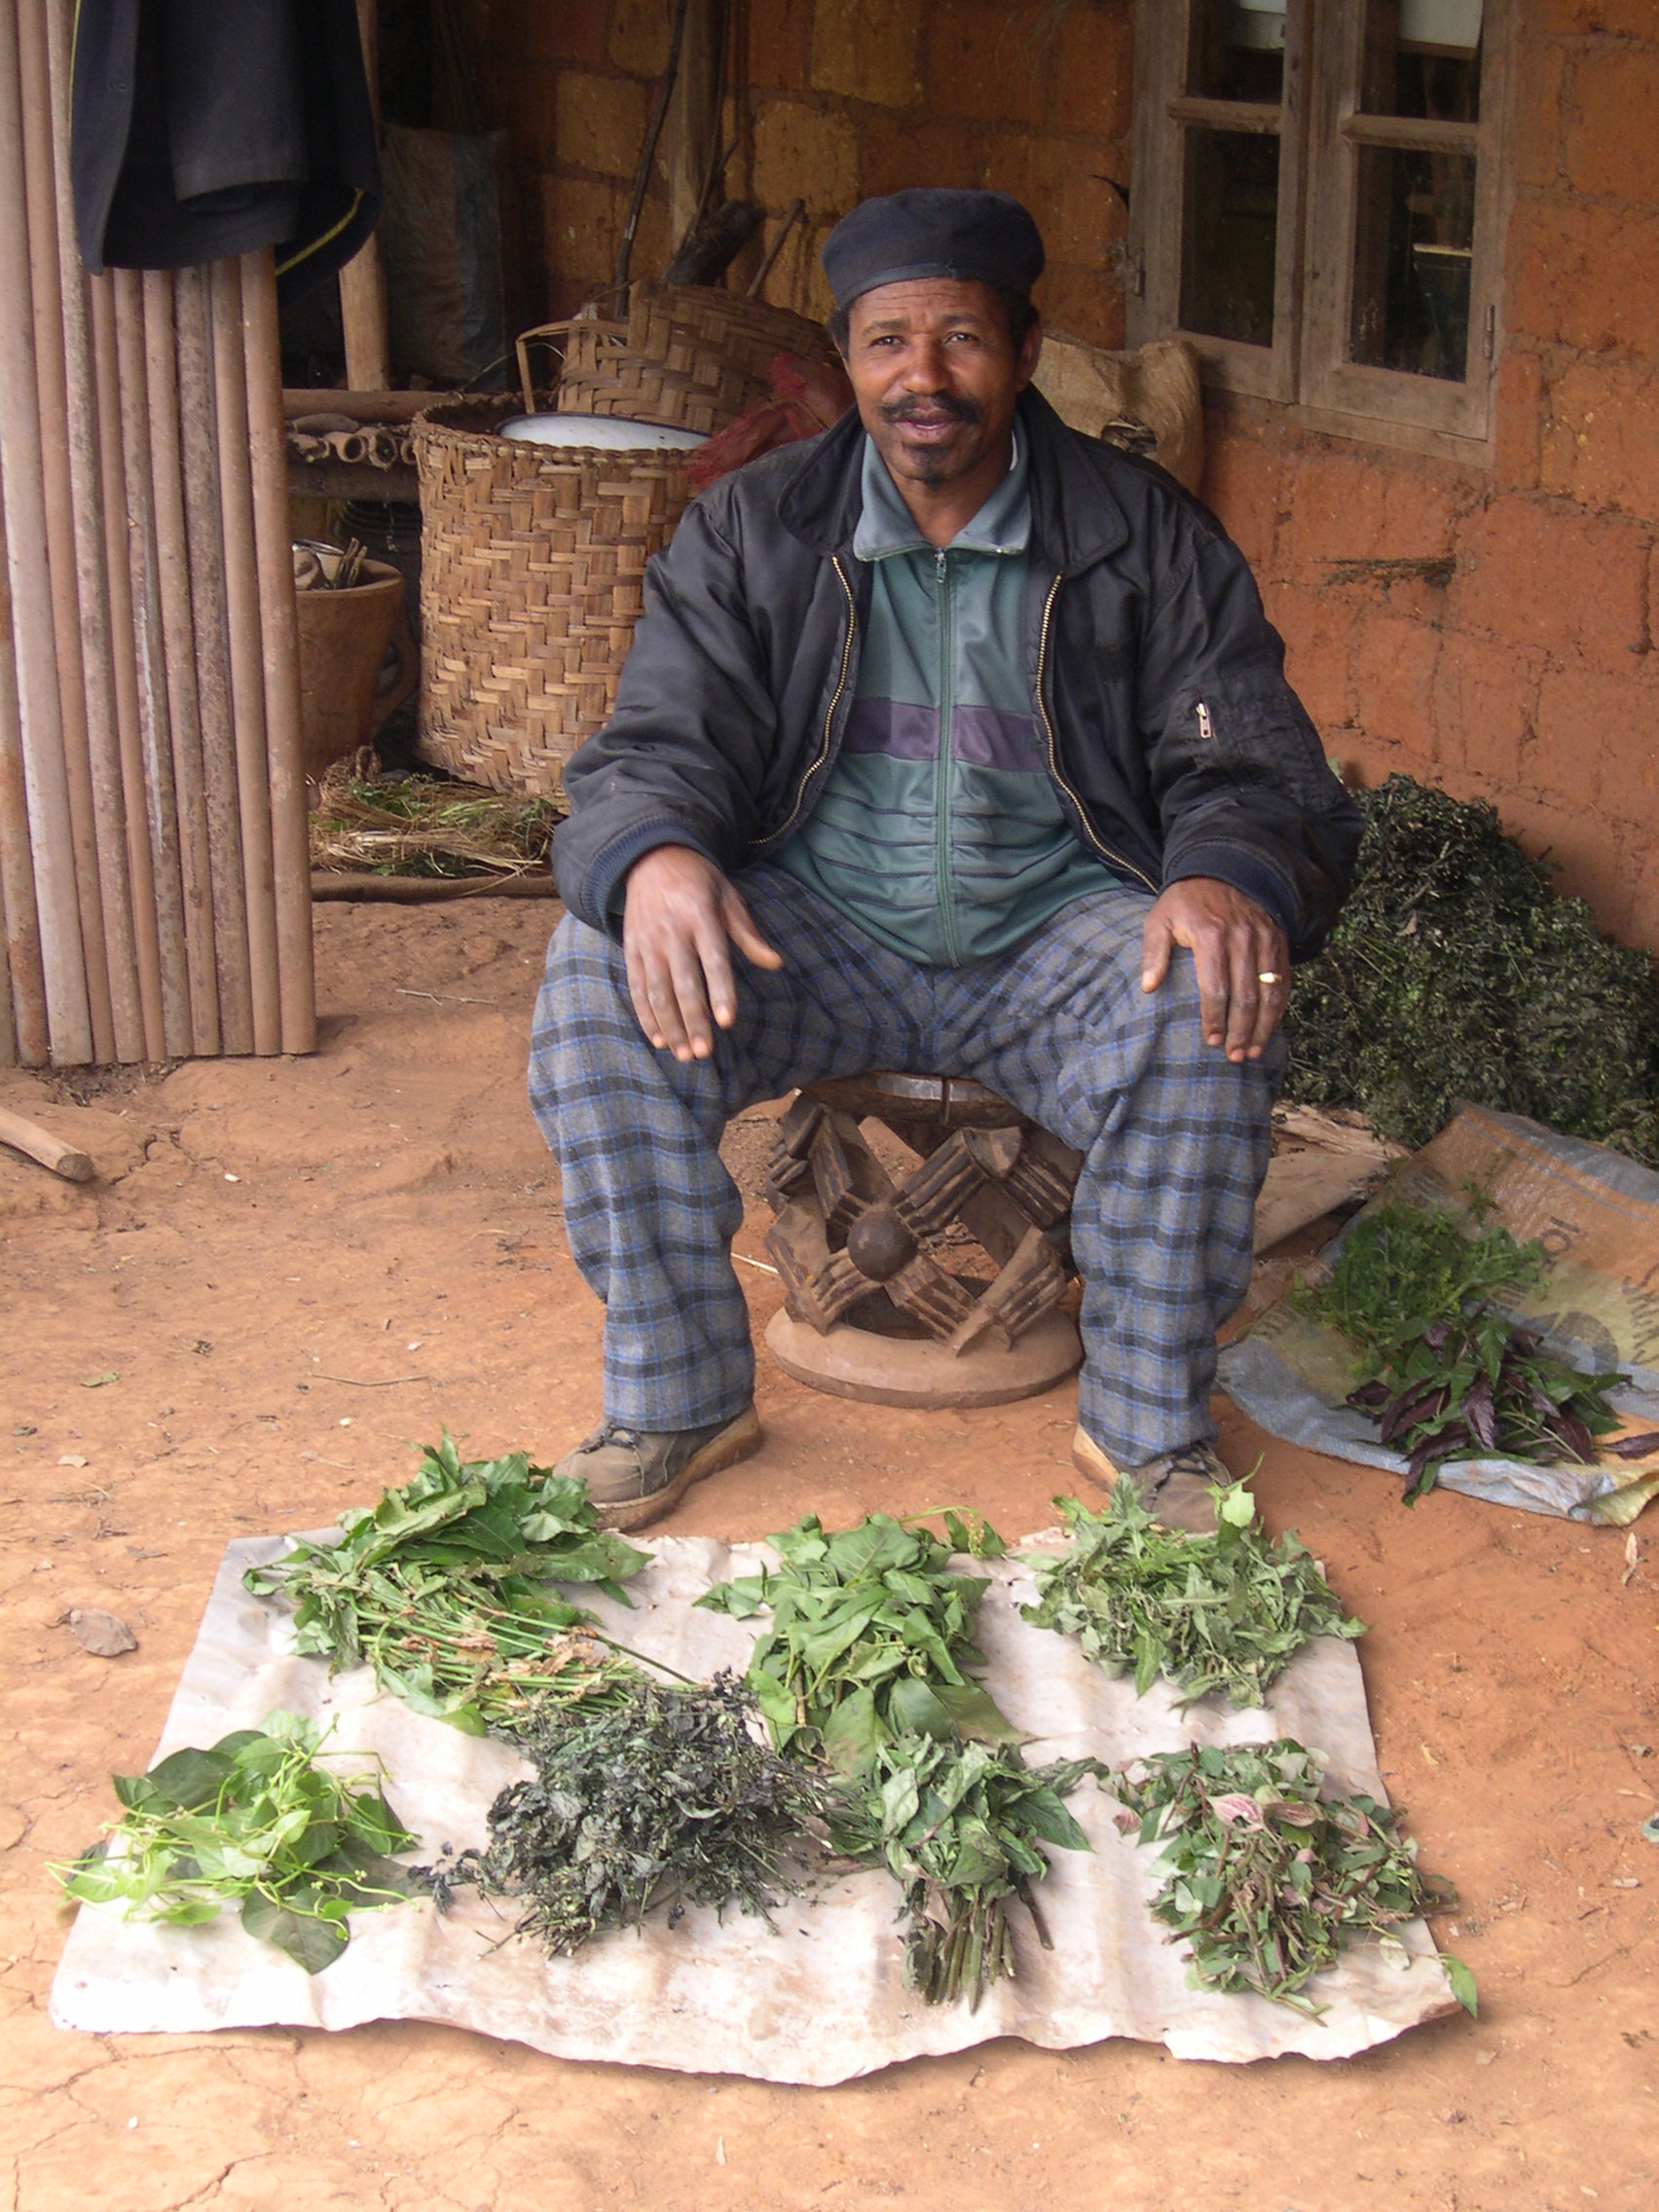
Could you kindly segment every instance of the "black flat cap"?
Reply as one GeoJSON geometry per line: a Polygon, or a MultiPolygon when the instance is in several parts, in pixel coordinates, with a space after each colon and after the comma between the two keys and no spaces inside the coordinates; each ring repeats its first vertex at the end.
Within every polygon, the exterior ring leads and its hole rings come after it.
{"type": "Polygon", "coordinates": [[[823,244],[822,262],[837,310],[844,310],[868,291],[887,283],[944,276],[977,281],[1025,295],[1046,266],[1042,239],[1030,212],[1014,197],[994,191],[916,188],[863,202],[836,226],[823,244]]]}

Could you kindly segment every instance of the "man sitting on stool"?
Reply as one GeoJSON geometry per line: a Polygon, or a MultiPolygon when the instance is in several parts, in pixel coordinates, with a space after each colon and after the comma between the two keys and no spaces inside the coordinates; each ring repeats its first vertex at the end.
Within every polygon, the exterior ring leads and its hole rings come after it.
{"type": "Polygon", "coordinates": [[[742,1201],[717,1152],[728,1119],[803,1082],[881,1068],[974,1078],[1083,1154],[1070,1233],[1084,1291],[1076,1465],[1104,1486],[1127,1470],[1161,1520],[1202,1527],[1223,1468],[1208,1412],[1217,1329],[1248,1287],[1254,1205],[1268,1161],[1290,962],[1316,952],[1346,895],[1361,825],[1294,692],[1245,562],[1211,515],[1159,468],[1069,430],[1030,386],[1042,337],[1028,295],[1045,258],[1033,218],[1003,194],[917,189],[860,204],[822,251],[857,408],[824,435],[756,460],[696,499],[646,574],[645,605],[609,723],[570,761],[554,867],[569,912],[553,938],[535,1024],[531,1099],[560,1167],[571,1253],[606,1308],[603,1424],[565,1458],[613,1527],[636,1528],[667,1512],[692,1482],[758,1447],[748,1310],[728,1255],[742,1201]]]}

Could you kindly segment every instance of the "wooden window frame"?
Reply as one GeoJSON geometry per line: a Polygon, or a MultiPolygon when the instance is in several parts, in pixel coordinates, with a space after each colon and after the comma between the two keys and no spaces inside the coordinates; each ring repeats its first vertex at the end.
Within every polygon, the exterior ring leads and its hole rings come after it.
{"type": "Polygon", "coordinates": [[[1287,0],[1282,106],[1194,97],[1185,91],[1194,0],[1137,0],[1133,167],[1128,251],[1128,343],[1179,335],[1198,353],[1206,390],[1223,405],[1254,411],[1266,405],[1311,429],[1464,457],[1490,441],[1499,334],[1501,239],[1507,208],[1502,153],[1514,9],[1504,0],[1487,0],[1479,122],[1465,124],[1363,113],[1359,103],[1366,0],[1287,0]],[[1349,354],[1359,151],[1368,146],[1473,153],[1476,172],[1466,374],[1459,383],[1359,363],[1349,354]],[[1180,324],[1186,140],[1194,128],[1272,131],[1281,140],[1272,345],[1262,348],[1185,329],[1180,324]]]}

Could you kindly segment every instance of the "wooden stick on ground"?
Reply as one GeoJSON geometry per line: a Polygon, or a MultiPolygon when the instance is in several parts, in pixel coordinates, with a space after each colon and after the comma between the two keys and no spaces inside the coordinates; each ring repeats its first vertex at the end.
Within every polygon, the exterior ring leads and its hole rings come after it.
{"type": "Polygon", "coordinates": [[[97,414],[97,457],[102,489],[102,527],[121,787],[145,1058],[159,1059],[166,1055],[160,928],[143,760],[142,721],[137,674],[136,640],[128,537],[126,477],[113,277],[108,274],[86,281],[97,414]]]}
{"type": "Polygon", "coordinates": [[[255,1052],[272,1055],[282,1051],[282,1038],[262,635],[249,455],[249,438],[240,299],[240,267],[236,259],[222,259],[208,269],[227,618],[240,838],[244,873],[255,1052]]]}
{"type": "Polygon", "coordinates": [[[28,0],[17,10],[38,410],[47,537],[45,547],[54,626],[63,768],[73,843],[73,865],[93,1059],[107,1063],[116,1055],[92,790],[70,467],[67,384],[46,17],[42,0],[28,0]]]}
{"type": "Polygon", "coordinates": [[[0,12],[0,479],[5,498],[14,641],[28,824],[52,1058],[62,1064],[86,1063],[93,1052],[62,734],[51,588],[45,560],[48,538],[32,318],[17,11],[12,5],[0,12]]]}
{"type": "Polygon", "coordinates": [[[114,271],[123,455],[127,481],[129,563],[145,801],[150,833],[162,978],[165,1050],[168,1056],[188,1056],[194,1050],[188,954],[179,851],[152,473],[142,280],[135,271],[114,271]]]}
{"type": "Polygon", "coordinates": [[[96,1172],[94,1163],[88,1154],[56,1137],[20,1116],[0,1107],[0,1142],[27,1155],[31,1159],[67,1180],[81,1182],[92,1181],[96,1172]]]}
{"type": "Polygon", "coordinates": [[[215,446],[207,273],[198,267],[174,273],[180,432],[207,837],[209,848],[222,1050],[246,1054],[254,1051],[245,876],[241,854],[226,614],[224,547],[215,446]]]}
{"type": "Polygon", "coordinates": [[[159,598],[167,694],[194,1052],[216,1056],[221,1046],[214,949],[211,874],[180,448],[172,272],[149,269],[142,276],[147,388],[159,598]]]}
{"type": "Polygon", "coordinates": [[[263,648],[281,1019],[281,1051],[308,1052],[315,1046],[315,1010],[310,890],[310,864],[291,533],[289,522],[278,324],[274,256],[269,249],[241,256],[240,274],[250,465],[263,648]]]}

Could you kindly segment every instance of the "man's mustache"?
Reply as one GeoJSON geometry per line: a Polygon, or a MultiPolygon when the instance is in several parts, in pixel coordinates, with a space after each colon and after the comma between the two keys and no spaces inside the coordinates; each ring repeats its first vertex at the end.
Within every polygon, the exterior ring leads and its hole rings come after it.
{"type": "Polygon", "coordinates": [[[949,393],[941,393],[930,396],[907,395],[883,404],[881,408],[883,419],[890,423],[901,423],[920,417],[935,418],[945,415],[970,424],[978,424],[983,419],[983,408],[968,397],[949,393]]]}

